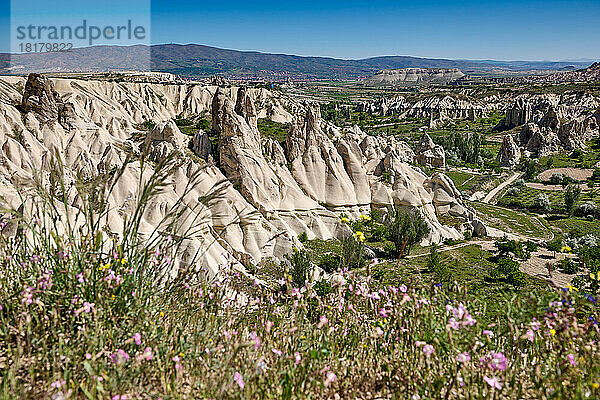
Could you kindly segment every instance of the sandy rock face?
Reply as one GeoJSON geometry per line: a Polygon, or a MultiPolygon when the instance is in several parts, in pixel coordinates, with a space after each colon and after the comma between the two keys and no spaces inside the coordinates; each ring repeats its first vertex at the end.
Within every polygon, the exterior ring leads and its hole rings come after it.
{"type": "Polygon", "coordinates": [[[598,107],[598,101],[592,96],[588,94],[579,95],[566,93],[560,96],[549,94],[530,96],[521,94],[507,110],[505,117],[497,126],[496,130],[505,130],[521,126],[519,143],[523,152],[528,155],[539,157],[562,150],[582,149],[589,140],[600,135],[597,116],[589,111],[598,107]]]}
{"type": "Polygon", "coordinates": [[[445,168],[445,153],[443,147],[440,145],[436,145],[428,134],[424,134],[419,141],[416,148],[416,158],[419,164],[430,167],[445,168]]]}
{"type": "Polygon", "coordinates": [[[506,135],[503,137],[503,141],[497,157],[497,160],[500,166],[509,167],[513,167],[519,163],[521,156],[521,152],[519,148],[513,139],[512,135],[506,135]]]}
{"type": "Polygon", "coordinates": [[[21,106],[25,113],[31,112],[35,113],[37,118],[42,122],[54,122],[58,120],[58,113],[60,100],[59,96],[52,83],[46,76],[39,74],[30,74],[26,82],[21,106]]]}

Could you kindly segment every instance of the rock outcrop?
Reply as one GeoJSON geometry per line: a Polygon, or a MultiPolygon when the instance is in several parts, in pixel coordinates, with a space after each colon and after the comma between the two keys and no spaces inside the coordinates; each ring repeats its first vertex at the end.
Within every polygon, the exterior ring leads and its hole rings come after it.
{"type": "Polygon", "coordinates": [[[539,157],[562,150],[582,149],[591,138],[600,136],[600,129],[598,125],[598,119],[590,110],[596,109],[599,105],[597,100],[588,94],[572,94],[566,93],[560,96],[547,94],[531,96],[520,95],[506,111],[504,119],[496,126],[496,130],[505,130],[520,127],[519,142],[523,153],[527,156],[539,157]]]}
{"type": "Polygon", "coordinates": [[[512,135],[506,135],[503,137],[503,141],[497,157],[497,161],[500,166],[507,167],[511,168],[515,166],[519,163],[521,156],[521,152],[519,148],[513,139],[512,135]]]}
{"type": "Polygon", "coordinates": [[[435,145],[432,139],[428,134],[424,134],[419,141],[417,145],[415,150],[416,158],[419,164],[429,167],[441,168],[445,168],[445,155],[444,148],[440,145],[435,145]]]}

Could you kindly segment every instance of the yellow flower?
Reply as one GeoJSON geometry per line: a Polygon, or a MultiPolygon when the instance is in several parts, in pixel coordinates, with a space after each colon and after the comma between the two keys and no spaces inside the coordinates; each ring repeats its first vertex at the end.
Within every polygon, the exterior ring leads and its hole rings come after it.
{"type": "Polygon", "coordinates": [[[121,264],[126,264],[127,262],[127,260],[123,258],[122,260],[121,258],[121,264]]]}
{"type": "Polygon", "coordinates": [[[568,290],[569,288],[569,292],[570,292],[574,291],[579,292],[579,289],[569,284],[570,285],[567,285],[568,290]]]}
{"type": "Polygon", "coordinates": [[[350,220],[346,217],[342,217],[340,221],[343,223],[348,223],[349,221],[350,220]]]}
{"type": "Polygon", "coordinates": [[[596,274],[592,273],[589,274],[590,278],[590,279],[595,280],[597,280],[596,274]]]}
{"type": "Polygon", "coordinates": [[[359,216],[359,218],[363,221],[370,221],[371,219],[371,217],[367,215],[363,215],[365,214],[359,216]]]}
{"type": "Polygon", "coordinates": [[[561,250],[562,253],[571,253],[572,249],[567,245],[566,245],[562,247],[561,250]]]}
{"type": "Polygon", "coordinates": [[[593,389],[598,389],[600,386],[598,383],[593,383],[592,385],[593,389]]]}
{"type": "Polygon", "coordinates": [[[162,317],[160,318],[164,317],[165,313],[164,315],[164,312],[161,311],[159,314],[159,317],[162,317]]]}
{"type": "Polygon", "coordinates": [[[355,239],[360,242],[364,242],[365,241],[365,237],[363,233],[364,232],[358,231],[354,234],[355,239]]]}
{"type": "Polygon", "coordinates": [[[550,332],[551,336],[555,336],[556,334],[556,330],[554,329],[550,329],[550,332]]]}
{"type": "Polygon", "coordinates": [[[183,358],[184,357],[184,353],[182,351],[181,353],[180,351],[179,356],[183,358]]]}
{"type": "Polygon", "coordinates": [[[111,297],[112,300],[115,300],[115,296],[114,293],[111,297]]]}

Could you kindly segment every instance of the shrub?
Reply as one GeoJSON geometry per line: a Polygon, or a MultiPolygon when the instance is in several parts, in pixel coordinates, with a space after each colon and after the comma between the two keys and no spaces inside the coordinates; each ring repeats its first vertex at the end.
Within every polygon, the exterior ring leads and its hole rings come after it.
{"type": "Polygon", "coordinates": [[[539,193],[534,202],[534,207],[539,210],[543,211],[544,213],[548,213],[551,209],[551,204],[548,195],[545,193],[539,193]]]}
{"type": "Polygon", "coordinates": [[[470,241],[472,239],[473,235],[473,234],[472,230],[468,229],[463,233],[464,237],[465,242],[466,241],[470,241]]]}
{"type": "Polygon", "coordinates": [[[520,189],[517,187],[512,187],[506,191],[506,196],[518,196],[520,192],[520,189]]]}
{"type": "Polygon", "coordinates": [[[429,271],[433,272],[439,283],[440,282],[447,282],[451,280],[451,273],[447,265],[441,263],[439,257],[436,244],[432,244],[430,247],[430,252],[427,261],[427,267],[429,271]]]}
{"type": "Polygon", "coordinates": [[[306,232],[302,232],[299,236],[298,234],[298,240],[302,243],[306,243],[308,240],[308,236],[306,232]]]}
{"type": "Polygon", "coordinates": [[[579,198],[581,193],[581,189],[575,185],[568,185],[564,194],[564,202],[567,215],[570,216],[573,214],[574,207],[579,198]]]}
{"type": "Polygon", "coordinates": [[[576,274],[579,270],[578,264],[571,259],[567,258],[560,261],[560,266],[563,272],[567,274],[576,274]]]}
{"type": "Polygon", "coordinates": [[[320,259],[317,265],[321,268],[327,273],[331,273],[335,271],[339,268],[340,264],[341,258],[340,256],[334,253],[325,253],[320,259]]]}
{"type": "Polygon", "coordinates": [[[348,234],[341,239],[341,246],[340,267],[345,268],[352,269],[364,267],[366,263],[365,258],[365,251],[363,243],[355,238],[355,236],[348,234]]]}
{"type": "Polygon", "coordinates": [[[429,233],[430,229],[421,213],[416,209],[412,209],[406,210],[400,207],[394,209],[390,208],[383,223],[388,228],[390,241],[394,243],[396,254],[401,257],[410,253],[412,246],[418,243],[429,233]]]}
{"type": "Polygon", "coordinates": [[[375,226],[370,230],[370,239],[375,242],[381,242],[387,239],[388,235],[388,231],[386,227],[383,225],[378,223],[378,224],[373,225],[375,226]]]}
{"type": "Polygon", "coordinates": [[[395,247],[394,243],[388,240],[384,242],[383,247],[384,252],[389,256],[393,256],[395,253],[395,247]]]}
{"type": "Polygon", "coordinates": [[[309,275],[312,271],[312,266],[310,258],[306,250],[302,249],[300,250],[295,248],[291,255],[286,255],[286,266],[292,279],[292,284],[297,288],[301,288],[305,286],[309,277],[309,275]]]}
{"type": "Polygon", "coordinates": [[[550,183],[556,185],[560,185],[563,181],[564,175],[560,173],[553,173],[551,177],[550,178],[550,183]]]}

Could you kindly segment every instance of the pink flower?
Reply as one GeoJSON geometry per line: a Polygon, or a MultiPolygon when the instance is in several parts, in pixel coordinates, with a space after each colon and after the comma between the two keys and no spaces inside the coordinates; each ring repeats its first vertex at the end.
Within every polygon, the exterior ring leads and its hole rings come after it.
{"type": "Polygon", "coordinates": [[[132,337],[136,345],[141,345],[141,334],[139,333],[135,333],[132,337]]]}
{"type": "Polygon", "coordinates": [[[240,388],[240,389],[244,389],[245,385],[243,378],[241,374],[235,371],[233,379],[235,383],[237,383],[240,388]]]}
{"type": "Polygon", "coordinates": [[[152,360],[153,356],[152,349],[150,347],[146,347],[143,354],[144,355],[144,359],[150,361],[148,360],[152,360]]]}
{"type": "Polygon", "coordinates": [[[184,367],[180,364],[181,358],[178,356],[174,356],[172,359],[173,362],[175,362],[175,369],[178,370],[182,369],[184,367]]]}
{"type": "Polygon", "coordinates": [[[428,356],[434,353],[434,347],[432,345],[428,344],[424,346],[423,347],[423,353],[428,356]]]}
{"type": "Polygon", "coordinates": [[[281,356],[282,354],[283,353],[279,350],[275,348],[274,349],[273,347],[272,352],[278,356],[281,356]]]}
{"type": "Polygon", "coordinates": [[[407,286],[404,284],[402,284],[399,288],[400,292],[405,293],[407,292],[407,286]]]}
{"type": "Polygon", "coordinates": [[[55,389],[60,389],[62,386],[66,384],[67,383],[63,380],[59,380],[61,379],[58,380],[52,383],[51,384],[50,386],[55,389]]]}
{"type": "Polygon", "coordinates": [[[528,329],[524,336],[525,340],[526,339],[533,343],[534,342],[535,334],[533,330],[532,329],[528,329]]]}
{"type": "Polygon", "coordinates": [[[260,339],[257,335],[256,332],[251,332],[250,335],[250,339],[254,341],[255,342],[254,346],[256,350],[257,349],[259,348],[261,343],[260,339]]]}
{"type": "Polygon", "coordinates": [[[507,360],[505,356],[502,352],[498,352],[496,353],[492,353],[491,365],[492,369],[496,370],[503,371],[507,368],[507,360]]]}
{"type": "Polygon", "coordinates": [[[319,320],[319,323],[317,324],[317,328],[321,329],[322,328],[328,323],[328,319],[324,316],[321,316],[319,320]]]}
{"type": "Polygon", "coordinates": [[[567,359],[572,366],[575,366],[577,362],[576,361],[574,354],[571,353],[567,355],[567,359]]]}
{"type": "Polygon", "coordinates": [[[384,333],[382,329],[379,326],[375,328],[375,332],[376,336],[383,336],[384,333]]]}
{"type": "Polygon", "coordinates": [[[457,320],[453,317],[452,316],[449,320],[448,327],[452,328],[454,330],[458,330],[460,327],[460,325],[457,320]]]}
{"type": "Polygon", "coordinates": [[[85,356],[85,358],[89,360],[90,359],[92,358],[92,354],[88,353],[86,353],[85,356]]]}
{"type": "Polygon", "coordinates": [[[76,277],[79,283],[84,283],[85,281],[85,277],[84,279],[83,273],[80,273],[76,275],[76,277]]]}
{"type": "Polygon", "coordinates": [[[300,363],[301,361],[301,356],[299,352],[296,352],[295,355],[295,363],[296,365],[300,363]]]}
{"type": "Polygon", "coordinates": [[[337,378],[336,374],[331,371],[328,371],[326,375],[326,379],[324,381],[324,386],[327,387],[332,383],[336,381],[337,379],[337,378]]]}
{"type": "Polygon", "coordinates": [[[490,379],[488,376],[484,376],[484,381],[493,388],[498,390],[502,389],[502,384],[499,379],[494,376],[493,375],[490,379]]]}
{"type": "Polygon", "coordinates": [[[130,358],[129,354],[123,350],[119,348],[116,352],[110,355],[111,362],[118,365],[129,360],[130,358]]]}
{"type": "Polygon", "coordinates": [[[110,399],[113,400],[127,400],[127,395],[115,395],[110,399]]]}
{"type": "Polygon", "coordinates": [[[482,333],[483,335],[488,336],[491,338],[492,337],[494,337],[494,333],[493,332],[488,330],[484,330],[482,333]]]}
{"type": "Polygon", "coordinates": [[[456,358],[458,362],[463,363],[469,362],[471,359],[471,357],[469,353],[465,352],[461,353],[459,353],[456,358]]]}

